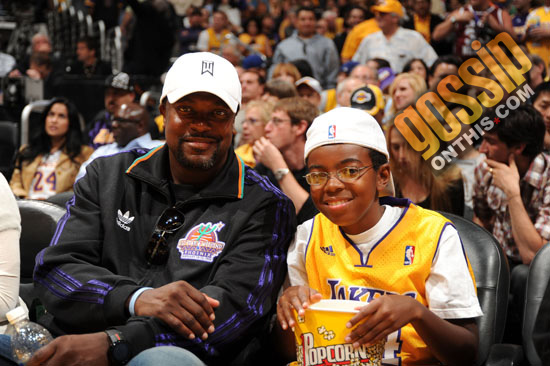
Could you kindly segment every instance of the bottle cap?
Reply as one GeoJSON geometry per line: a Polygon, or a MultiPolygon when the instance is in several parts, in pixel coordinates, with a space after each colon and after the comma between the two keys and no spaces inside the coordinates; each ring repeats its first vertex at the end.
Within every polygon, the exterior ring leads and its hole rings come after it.
{"type": "Polygon", "coordinates": [[[12,324],[13,324],[19,320],[27,317],[27,313],[25,309],[20,306],[6,313],[6,317],[8,321],[12,324]]]}

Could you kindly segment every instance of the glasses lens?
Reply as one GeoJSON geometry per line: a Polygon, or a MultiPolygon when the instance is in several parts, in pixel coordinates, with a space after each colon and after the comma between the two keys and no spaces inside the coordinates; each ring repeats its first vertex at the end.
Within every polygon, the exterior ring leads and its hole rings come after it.
{"type": "Polygon", "coordinates": [[[341,168],[338,172],[337,171],[339,179],[343,181],[350,181],[355,179],[358,177],[360,170],[357,168],[351,167],[341,168]]]}
{"type": "Polygon", "coordinates": [[[146,248],[146,257],[150,264],[159,265],[166,263],[169,253],[169,249],[165,239],[162,232],[156,231],[150,239],[146,248]]]}
{"type": "Polygon", "coordinates": [[[177,208],[172,207],[165,210],[159,218],[157,225],[157,230],[168,232],[173,232],[177,230],[183,226],[185,220],[184,216],[177,208]]]}
{"type": "Polygon", "coordinates": [[[320,185],[325,183],[327,179],[327,173],[323,172],[314,172],[306,175],[306,181],[311,185],[320,185]]]}

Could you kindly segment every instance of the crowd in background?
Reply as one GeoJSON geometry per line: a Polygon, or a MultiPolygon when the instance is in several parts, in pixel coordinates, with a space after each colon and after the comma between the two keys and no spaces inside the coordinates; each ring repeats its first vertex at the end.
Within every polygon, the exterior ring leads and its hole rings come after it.
{"type": "MultiPolygon", "coordinates": [[[[121,27],[123,54],[122,69],[116,69],[110,59],[100,57],[99,38],[88,35],[79,38],[72,58],[64,59],[54,52],[54,43],[43,26],[47,13],[60,11],[50,2],[36,2],[32,21],[36,32],[28,41],[29,47],[24,57],[9,54],[5,47],[0,54],[0,75],[6,79],[28,78],[42,81],[44,99],[56,98],[46,107],[34,135],[14,156],[10,186],[19,198],[44,199],[71,190],[75,179],[85,174],[85,165],[97,157],[132,148],[153,148],[163,142],[164,121],[158,112],[158,98],[141,99],[145,91],[159,92],[164,74],[176,56],[186,53],[204,51],[217,53],[231,62],[238,71],[242,87],[242,107],[236,117],[234,147],[245,163],[265,175],[293,201],[300,224],[318,213],[310,198],[303,155],[307,129],[317,115],[342,106],[357,107],[374,116],[386,132],[395,192],[379,192],[404,197],[421,206],[463,216],[483,225],[499,240],[509,260],[511,269],[527,267],[540,247],[550,240],[550,90],[548,67],[550,60],[550,1],[534,1],[446,0],[385,0],[378,2],[359,0],[243,0],[239,1],[165,0],[73,1],[68,4],[104,22],[106,29],[121,27]],[[525,81],[536,93],[529,101],[482,139],[462,150],[451,168],[438,175],[393,124],[394,118],[428,91],[436,91],[440,80],[457,73],[464,60],[474,56],[473,41],[485,44],[502,32],[507,32],[528,56],[533,65],[525,81]],[[103,96],[93,96],[96,109],[86,111],[82,124],[70,95],[58,95],[60,81],[70,75],[80,80],[100,80],[103,96]]],[[[520,344],[521,296],[516,293],[506,340],[520,344]]],[[[4,90],[4,114],[19,125],[20,120],[7,99],[8,90],[4,90]]],[[[14,17],[15,2],[3,1],[2,14],[14,17]]],[[[475,98],[486,90],[472,86],[462,94],[475,98]]],[[[520,293],[526,280],[525,274],[511,277],[520,293]]]]}

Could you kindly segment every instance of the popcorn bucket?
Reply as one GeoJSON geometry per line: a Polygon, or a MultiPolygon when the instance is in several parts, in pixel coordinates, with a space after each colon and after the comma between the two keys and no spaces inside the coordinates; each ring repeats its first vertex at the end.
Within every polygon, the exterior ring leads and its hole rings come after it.
{"type": "Polygon", "coordinates": [[[359,311],[354,308],[367,304],[358,301],[342,300],[322,300],[306,309],[304,318],[296,316],[297,320],[295,331],[298,366],[333,365],[368,366],[380,366],[384,351],[384,339],[370,347],[362,346],[356,349],[350,343],[346,343],[344,339],[353,330],[346,327],[346,323],[359,311]]]}

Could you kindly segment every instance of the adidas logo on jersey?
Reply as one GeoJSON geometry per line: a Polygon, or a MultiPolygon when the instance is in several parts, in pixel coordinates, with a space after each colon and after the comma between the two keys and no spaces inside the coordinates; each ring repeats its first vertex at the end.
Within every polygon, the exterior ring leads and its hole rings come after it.
{"type": "Polygon", "coordinates": [[[321,250],[326,254],[330,256],[335,256],[335,254],[333,250],[332,245],[331,245],[327,247],[320,247],[321,250]]]}
{"type": "Polygon", "coordinates": [[[118,218],[117,216],[116,222],[118,226],[127,231],[130,231],[131,228],[127,225],[129,225],[133,222],[135,218],[134,216],[130,217],[130,212],[128,211],[125,213],[123,215],[119,208],[117,214],[118,218]]]}

